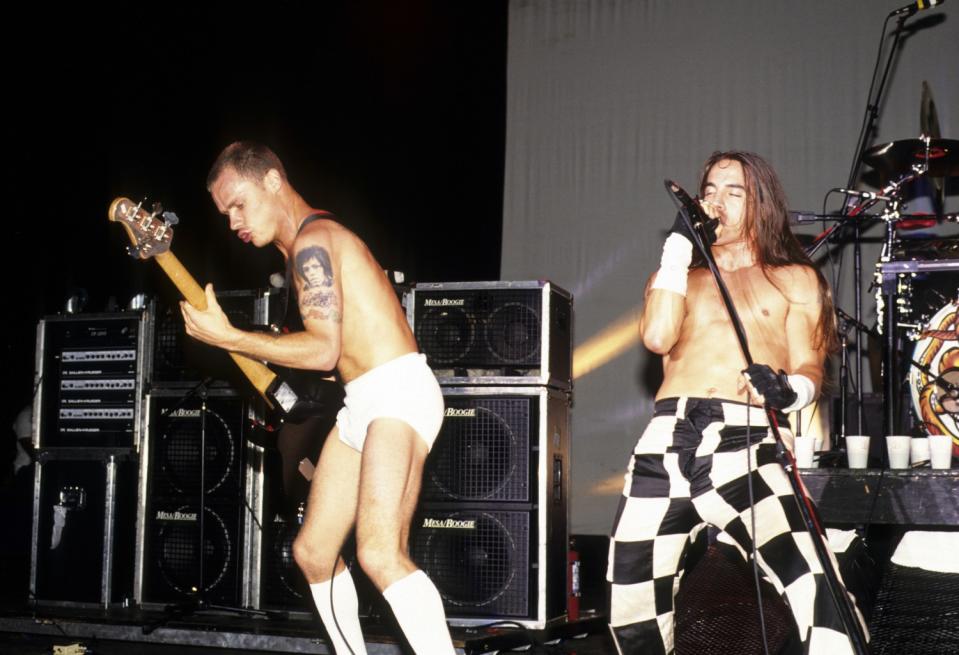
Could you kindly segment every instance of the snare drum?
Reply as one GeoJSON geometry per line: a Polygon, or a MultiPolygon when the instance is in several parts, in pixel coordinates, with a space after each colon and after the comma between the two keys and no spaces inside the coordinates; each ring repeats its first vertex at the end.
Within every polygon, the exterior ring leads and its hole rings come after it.
{"type": "MultiPolygon", "coordinates": [[[[912,359],[928,368],[930,372],[951,384],[959,386],[959,300],[944,305],[924,327],[913,351],[912,359]]],[[[933,376],[910,364],[909,381],[914,410],[927,434],[943,434],[952,436],[954,445],[959,445],[959,399],[938,384],[933,376]]]]}

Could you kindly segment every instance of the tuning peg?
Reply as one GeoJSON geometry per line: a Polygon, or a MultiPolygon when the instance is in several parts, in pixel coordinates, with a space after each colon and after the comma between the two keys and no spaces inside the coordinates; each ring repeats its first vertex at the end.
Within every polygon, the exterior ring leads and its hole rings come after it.
{"type": "Polygon", "coordinates": [[[171,227],[179,223],[179,219],[175,212],[167,211],[162,213],[163,220],[167,225],[171,227]]]}

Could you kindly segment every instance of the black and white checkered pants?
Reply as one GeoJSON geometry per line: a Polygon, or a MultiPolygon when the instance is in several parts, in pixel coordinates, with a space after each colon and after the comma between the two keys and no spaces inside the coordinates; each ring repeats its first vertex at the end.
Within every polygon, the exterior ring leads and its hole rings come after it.
{"type": "MultiPolygon", "coordinates": [[[[732,401],[683,397],[656,401],[653,419],[636,444],[627,471],[625,485],[612,532],[607,578],[611,585],[611,626],[621,653],[650,655],[673,652],[674,602],[688,545],[708,523],[727,533],[743,556],[749,558],[753,540],[747,472],[747,432],[755,514],[757,560],[763,574],[789,605],[807,653],[835,655],[852,652],[784,470],[775,458],[776,447],[763,409],[732,401]]],[[[781,433],[789,434],[785,416],[780,419],[781,433]]]]}

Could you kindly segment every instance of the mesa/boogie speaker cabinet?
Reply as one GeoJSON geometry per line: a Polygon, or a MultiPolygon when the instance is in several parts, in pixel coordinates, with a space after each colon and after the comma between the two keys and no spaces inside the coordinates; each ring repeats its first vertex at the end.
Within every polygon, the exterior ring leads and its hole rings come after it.
{"type": "Polygon", "coordinates": [[[412,559],[429,575],[441,594],[449,621],[455,625],[475,625],[497,620],[515,621],[536,629],[565,616],[568,529],[569,431],[568,394],[548,387],[510,387],[445,387],[446,419],[425,465],[420,503],[412,527],[410,545],[412,559]]]}
{"type": "Polygon", "coordinates": [[[413,289],[407,315],[420,349],[442,385],[511,384],[553,386],[562,389],[571,388],[572,298],[568,292],[547,281],[513,281],[509,282],[464,282],[420,283],[413,289]]]}
{"type": "Polygon", "coordinates": [[[137,532],[136,596],[144,606],[172,603],[193,597],[200,585],[200,556],[203,564],[202,599],[215,604],[239,606],[243,600],[244,538],[247,499],[243,472],[246,450],[247,402],[230,390],[208,390],[204,393],[154,389],[147,397],[148,424],[145,429],[139,492],[141,503],[137,532]],[[204,545],[199,545],[201,476],[201,457],[205,459],[204,512],[204,545]],[[205,453],[201,453],[201,436],[205,428],[205,453]]]}
{"type": "Polygon", "coordinates": [[[34,599],[45,604],[71,606],[108,607],[125,601],[133,596],[133,567],[135,538],[137,466],[135,453],[129,449],[56,448],[39,451],[35,472],[34,501],[30,587],[34,599]]]}
{"type": "Polygon", "coordinates": [[[37,337],[33,443],[36,448],[59,447],[137,447],[143,384],[149,375],[152,320],[149,310],[108,314],[85,314],[44,317],[38,324],[37,337]]]}
{"type": "MultiPolygon", "coordinates": [[[[189,388],[210,375],[218,381],[217,386],[226,386],[224,381],[240,380],[235,366],[226,352],[190,338],[186,334],[178,304],[157,307],[154,334],[152,378],[154,387],[189,388]]],[[[264,330],[272,323],[283,320],[279,313],[283,307],[280,290],[271,288],[266,290],[232,290],[216,291],[217,300],[233,325],[244,330],[264,330]]]]}

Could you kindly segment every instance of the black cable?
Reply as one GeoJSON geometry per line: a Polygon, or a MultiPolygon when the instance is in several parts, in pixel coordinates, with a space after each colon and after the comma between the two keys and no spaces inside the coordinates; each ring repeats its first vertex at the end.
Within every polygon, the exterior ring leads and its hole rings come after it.
{"type": "Polygon", "coordinates": [[[32,590],[28,588],[27,591],[29,597],[32,601],[33,609],[33,614],[32,618],[34,622],[48,622],[54,626],[64,637],[71,638],[71,637],[56,620],[50,617],[46,617],[40,620],[37,615],[39,600],[32,590]]]}
{"type": "MultiPolygon", "coordinates": [[[[550,645],[538,643],[529,630],[528,627],[516,621],[504,620],[471,627],[472,630],[490,630],[496,628],[515,628],[517,632],[522,633],[528,643],[524,646],[528,648],[533,648],[539,646],[543,648],[550,645]]],[[[521,646],[510,646],[511,650],[515,650],[521,646]]]]}
{"type": "Polygon", "coordinates": [[[246,508],[253,520],[261,534],[263,533],[263,527],[260,521],[252,507],[247,499],[244,495],[243,502],[246,508]]]}
{"type": "Polygon", "coordinates": [[[746,474],[750,509],[752,566],[757,599],[760,626],[763,646],[765,655],[769,655],[769,649],[767,631],[765,621],[758,562],[758,553],[756,543],[756,527],[755,504],[751,463],[751,393],[747,387],[747,393],[746,414],[747,418],[746,431],[746,456],[747,470],[746,474]]]}
{"type": "Polygon", "coordinates": [[[336,575],[336,569],[341,559],[341,554],[338,552],[331,572],[329,596],[330,596],[330,609],[335,628],[336,628],[347,647],[351,655],[355,655],[355,654],[336,618],[333,600],[333,580],[336,575]]]}

